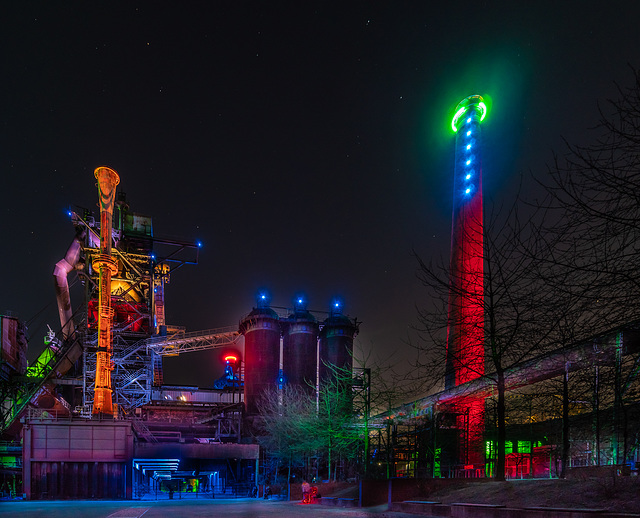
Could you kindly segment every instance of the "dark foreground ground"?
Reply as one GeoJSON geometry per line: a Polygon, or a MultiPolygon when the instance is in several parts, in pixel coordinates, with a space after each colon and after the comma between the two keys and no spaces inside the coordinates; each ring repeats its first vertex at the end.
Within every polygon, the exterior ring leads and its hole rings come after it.
{"type": "Polygon", "coordinates": [[[538,507],[550,507],[603,509],[612,512],[640,513],[640,476],[627,477],[604,478],[577,480],[562,480],[558,479],[548,480],[517,480],[506,482],[490,482],[483,484],[472,484],[459,488],[433,492],[415,499],[432,500],[447,503],[462,502],[491,504],[517,508],[538,507]]]}
{"type": "MultiPolygon", "coordinates": [[[[246,498],[230,500],[193,500],[127,501],[0,501],[0,517],[95,518],[219,517],[224,518],[261,517],[294,518],[312,517],[347,518],[416,518],[415,514],[386,511],[386,505],[362,509],[346,509],[314,505],[301,505],[298,500],[292,502],[246,498]]],[[[617,512],[640,513],[640,476],[611,479],[562,480],[541,480],[476,483],[464,484],[460,487],[414,495],[411,499],[420,500],[434,500],[446,503],[460,502],[498,504],[518,508],[535,507],[594,508],[617,512]]],[[[346,487],[332,496],[357,497],[357,487],[346,487]]]]}
{"type": "Polygon", "coordinates": [[[119,501],[30,501],[0,502],[0,517],[85,518],[179,518],[186,517],[255,518],[269,517],[288,518],[319,517],[342,518],[363,518],[371,516],[379,518],[415,518],[416,514],[411,514],[385,511],[387,505],[366,509],[340,509],[317,505],[302,505],[296,502],[270,501],[251,499],[239,499],[226,501],[196,500],[145,502],[119,501]]]}

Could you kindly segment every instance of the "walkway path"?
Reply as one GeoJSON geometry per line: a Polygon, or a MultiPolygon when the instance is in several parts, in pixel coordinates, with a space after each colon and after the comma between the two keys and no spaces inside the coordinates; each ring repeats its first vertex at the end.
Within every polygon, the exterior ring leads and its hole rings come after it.
{"type": "Polygon", "coordinates": [[[353,509],[335,508],[317,505],[302,505],[298,502],[287,502],[245,498],[233,500],[194,500],[145,502],[129,501],[26,501],[4,502],[0,503],[0,518],[12,517],[37,518],[162,518],[170,517],[181,518],[222,516],[226,518],[260,518],[264,517],[293,518],[327,517],[332,518],[416,518],[415,514],[386,511],[386,505],[364,509],[353,509]]]}

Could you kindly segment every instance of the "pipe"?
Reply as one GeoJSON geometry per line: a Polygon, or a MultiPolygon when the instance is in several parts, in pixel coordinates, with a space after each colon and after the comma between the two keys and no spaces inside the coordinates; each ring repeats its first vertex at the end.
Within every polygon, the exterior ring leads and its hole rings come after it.
{"type": "Polygon", "coordinates": [[[80,257],[81,247],[81,240],[84,236],[84,232],[76,236],[70,246],[64,258],[56,263],[53,274],[58,308],[61,325],[62,336],[65,340],[75,332],[74,323],[72,319],[72,309],[70,299],[68,280],[68,274],[75,269],[80,257]]]}
{"type": "Polygon", "coordinates": [[[97,185],[99,197],[101,223],[100,228],[100,253],[93,263],[94,268],[99,271],[98,330],[98,344],[93,412],[94,415],[113,415],[113,408],[111,382],[111,363],[112,341],[111,330],[113,311],[111,304],[111,276],[117,273],[118,269],[116,260],[111,256],[112,242],[112,221],[116,187],[119,182],[119,175],[110,168],[101,166],[95,169],[94,174],[98,181],[97,185]]]}

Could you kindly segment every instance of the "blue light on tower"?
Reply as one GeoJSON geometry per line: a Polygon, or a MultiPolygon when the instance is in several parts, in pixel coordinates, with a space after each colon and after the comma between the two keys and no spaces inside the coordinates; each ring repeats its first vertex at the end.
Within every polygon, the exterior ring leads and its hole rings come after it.
{"type": "Polygon", "coordinates": [[[333,315],[341,315],[342,313],[343,308],[343,304],[342,300],[338,299],[334,299],[332,303],[331,304],[331,309],[330,314],[333,315]]]}
{"type": "Polygon", "coordinates": [[[294,301],[294,307],[296,312],[305,311],[307,308],[307,301],[306,297],[302,294],[300,293],[295,296],[294,301]]]}
{"type": "Polygon", "coordinates": [[[476,169],[480,166],[479,148],[476,137],[480,135],[480,123],[486,115],[486,106],[480,96],[472,96],[463,100],[458,106],[452,122],[453,131],[458,133],[456,141],[456,176],[454,182],[455,189],[454,202],[455,206],[459,206],[468,202],[481,192],[479,183],[480,179],[476,169]],[[465,131],[459,131],[462,127],[465,131]]]}
{"type": "Polygon", "coordinates": [[[257,295],[256,300],[257,298],[257,307],[260,308],[265,308],[269,307],[270,299],[269,293],[265,290],[261,290],[257,295]]]}

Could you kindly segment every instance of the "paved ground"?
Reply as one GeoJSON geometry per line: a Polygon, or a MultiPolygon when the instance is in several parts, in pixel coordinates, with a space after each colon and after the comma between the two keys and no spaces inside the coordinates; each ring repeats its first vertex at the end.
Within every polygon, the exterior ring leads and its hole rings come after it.
{"type": "Polygon", "coordinates": [[[267,517],[290,518],[326,517],[333,518],[365,518],[370,516],[378,518],[416,518],[415,514],[400,513],[386,511],[386,505],[367,509],[343,509],[317,505],[302,505],[297,502],[268,501],[248,498],[233,500],[193,500],[148,502],[126,501],[28,501],[0,502],[0,518],[11,517],[82,518],[148,518],[217,517],[258,518],[267,517]]]}

